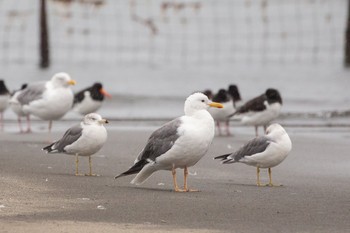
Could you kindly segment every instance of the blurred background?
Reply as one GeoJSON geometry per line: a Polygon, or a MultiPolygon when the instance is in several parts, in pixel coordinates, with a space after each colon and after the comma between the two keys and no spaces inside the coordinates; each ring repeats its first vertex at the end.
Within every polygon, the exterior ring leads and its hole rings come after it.
{"type": "MultiPolygon", "coordinates": [[[[111,119],[163,119],[172,118],[183,114],[183,102],[189,94],[209,88],[215,92],[220,88],[227,88],[230,83],[238,85],[243,101],[261,94],[269,87],[277,88],[281,93],[284,102],[281,118],[296,123],[302,124],[311,120],[324,124],[350,125],[350,74],[346,40],[349,5],[349,0],[162,0],[0,0],[0,79],[4,79],[11,90],[19,88],[22,83],[50,79],[55,72],[66,71],[78,82],[73,91],[78,91],[98,81],[102,82],[106,90],[113,95],[113,99],[106,101],[100,113],[111,119]]],[[[12,111],[6,110],[4,119],[16,119],[12,111]]],[[[78,114],[68,113],[65,118],[82,118],[78,114]]]]}

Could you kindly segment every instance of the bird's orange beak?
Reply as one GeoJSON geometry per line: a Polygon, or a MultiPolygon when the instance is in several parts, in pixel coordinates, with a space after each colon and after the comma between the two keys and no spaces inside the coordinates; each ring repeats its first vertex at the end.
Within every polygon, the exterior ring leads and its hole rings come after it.
{"type": "Polygon", "coordinates": [[[71,79],[71,80],[68,81],[68,84],[71,85],[75,85],[76,83],[76,81],[71,79]]]}
{"type": "Polygon", "coordinates": [[[113,98],[112,97],[107,91],[102,88],[98,91],[101,93],[101,94],[109,98],[113,98]]]}
{"type": "Polygon", "coordinates": [[[209,103],[210,108],[211,107],[222,108],[225,107],[220,103],[214,102],[213,102],[209,103]]]}

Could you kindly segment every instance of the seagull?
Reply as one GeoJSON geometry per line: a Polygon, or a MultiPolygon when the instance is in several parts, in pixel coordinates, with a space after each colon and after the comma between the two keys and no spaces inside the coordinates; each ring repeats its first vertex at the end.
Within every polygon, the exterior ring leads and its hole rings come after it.
{"type": "Polygon", "coordinates": [[[255,131],[257,137],[258,135],[258,126],[263,126],[266,132],[266,127],[270,122],[278,117],[282,106],[282,99],[280,94],[277,89],[268,88],[265,93],[259,96],[254,98],[247,102],[236,110],[236,112],[231,115],[240,118],[242,123],[246,125],[251,125],[255,126],[255,131]]]}
{"type": "Polygon", "coordinates": [[[7,88],[5,84],[4,80],[0,80],[0,128],[2,132],[3,130],[3,113],[6,109],[8,105],[8,101],[10,96],[10,93],[7,88]]]}
{"type": "Polygon", "coordinates": [[[105,143],[107,139],[107,132],[104,124],[108,123],[107,119],[103,119],[100,115],[96,113],[91,113],[86,115],[81,123],[74,126],[68,129],[65,133],[62,138],[48,146],[47,146],[42,149],[48,153],[62,153],[76,156],[76,170],[75,175],[80,177],[79,170],[79,156],[89,156],[89,174],[85,174],[88,176],[95,176],[97,175],[92,173],[92,167],[91,156],[100,150],[105,143]]]}
{"type": "Polygon", "coordinates": [[[239,105],[242,100],[241,99],[240,93],[238,89],[237,85],[231,84],[233,85],[229,85],[228,92],[228,93],[231,97],[233,101],[234,108],[236,109],[239,105]]]}
{"type": "Polygon", "coordinates": [[[92,86],[82,90],[75,94],[74,99],[73,107],[74,111],[75,111],[83,115],[85,115],[92,112],[96,112],[102,105],[105,96],[111,98],[111,96],[103,87],[101,83],[97,82],[92,85],[92,86]]]}
{"type": "Polygon", "coordinates": [[[77,83],[66,73],[60,72],[62,73],[57,73],[48,81],[32,83],[19,94],[17,98],[19,103],[22,105],[23,112],[26,114],[31,114],[43,120],[49,120],[49,133],[51,133],[52,123],[53,120],[57,120],[64,116],[67,112],[71,109],[73,101],[73,93],[69,86],[77,83]]]}
{"type": "Polygon", "coordinates": [[[184,109],[185,115],[177,118],[165,124],[160,128],[153,132],[149,138],[146,145],[134,162],[133,166],[128,170],[115,177],[115,179],[125,176],[137,173],[136,177],[130,182],[137,185],[141,184],[156,171],[161,170],[172,170],[174,189],[177,192],[182,192],[197,191],[188,188],[187,182],[188,172],[188,167],[194,166],[207,152],[215,134],[215,125],[213,119],[207,110],[210,107],[223,108],[222,104],[210,101],[203,93],[194,93],[187,98],[184,105],[184,109]],[[177,184],[176,177],[176,168],[184,168],[184,189],[180,189],[177,184]]]}
{"type": "Polygon", "coordinates": [[[30,114],[24,112],[22,106],[18,100],[18,97],[24,89],[28,86],[27,84],[23,84],[21,87],[21,89],[14,91],[11,95],[9,102],[10,107],[12,110],[17,116],[19,129],[20,129],[20,133],[24,133],[25,132],[30,133],[31,132],[30,119],[30,114]],[[22,117],[26,117],[27,121],[27,130],[25,131],[22,129],[22,125],[21,120],[22,117]]]}
{"type": "Polygon", "coordinates": [[[239,162],[244,163],[251,166],[255,166],[257,169],[257,185],[261,187],[260,178],[260,168],[268,168],[269,180],[268,186],[274,186],[272,182],[272,177],[271,168],[276,166],[282,162],[288,155],[292,148],[292,143],[287,133],[283,127],[279,123],[274,123],[269,126],[266,131],[266,135],[257,137],[251,140],[235,152],[215,157],[214,159],[221,159],[223,164],[227,164],[239,162]]]}
{"type": "Polygon", "coordinates": [[[217,94],[214,95],[212,99],[215,102],[221,103],[223,106],[222,110],[217,108],[212,108],[208,110],[211,115],[216,122],[216,124],[218,131],[218,135],[222,135],[220,126],[220,122],[223,121],[225,122],[226,130],[226,135],[231,135],[229,128],[229,123],[230,115],[232,115],[235,111],[234,107],[234,103],[231,97],[225,89],[220,89],[217,94]]]}

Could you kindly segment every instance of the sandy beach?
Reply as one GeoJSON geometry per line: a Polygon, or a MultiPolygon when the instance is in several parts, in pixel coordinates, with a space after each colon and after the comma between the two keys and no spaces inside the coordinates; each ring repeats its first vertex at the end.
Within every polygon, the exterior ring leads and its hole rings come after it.
{"type": "MultiPolygon", "coordinates": [[[[350,169],[349,145],[350,129],[338,127],[285,127],[293,142],[292,152],[284,162],[272,170],[274,183],[284,184],[280,187],[256,187],[256,169],[242,164],[223,165],[212,159],[214,156],[233,151],[252,137],[254,132],[252,127],[233,127],[234,137],[215,137],[212,145],[206,156],[196,165],[190,169],[189,186],[201,190],[194,193],[176,193],[172,191],[172,180],[170,171],[161,171],[156,173],[140,187],[129,184],[133,176],[124,177],[114,181],[114,176],[128,169],[152,132],[159,125],[135,123],[125,126],[122,122],[112,122],[108,127],[109,138],[104,148],[93,157],[93,168],[98,177],[74,177],[75,161],[73,156],[59,154],[47,155],[40,149],[47,144],[47,133],[43,131],[31,134],[0,133],[0,146],[1,150],[0,163],[0,232],[176,232],[346,232],[350,230],[350,169]]],[[[59,138],[70,123],[66,122],[53,133],[52,138],[59,138]]],[[[81,172],[88,172],[88,159],[83,157],[80,161],[81,172]]],[[[268,182],[267,170],[261,170],[262,182],[268,182]]],[[[178,180],[181,185],[183,178],[182,171],[178,169],[178,180]]]]}

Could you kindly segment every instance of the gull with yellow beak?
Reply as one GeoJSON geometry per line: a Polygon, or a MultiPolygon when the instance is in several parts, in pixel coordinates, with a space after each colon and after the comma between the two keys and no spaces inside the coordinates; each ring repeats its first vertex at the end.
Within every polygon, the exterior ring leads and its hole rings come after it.
{"type": "Polygon", "coordinates": [[[62,73],[57,73],[48,81],[38,82],[30,84],[18,95],[17,99],[21,106],[24,113],[33,115],[43,120],[49,120],[49,133],[51,132],[52,124],[52,120],[57,120],[61,118],[71,109],[74,97],[73,93],[70,86],[77,83],[66,73],[60,72],[62,73]]]}
{"type": "Polygon", "coordinates": [[[107,119],[103,119],[100,115],[96,113],[91,113],[86,115],[81,123],[70,128],[66,131],[62,138],[48,146],[47,146],[42,149],[48,153],[62,153],[76,156],[76,169],[75,176],[83,175],[79,173],[79,156],[89,156],[89,171],[88,176],[96,176],[92,172],[92,167],[91,156],[97,152],[102,148],[105,143],[107,139],[107,132],[104,124],[108,123],[107,119]]]}
{"type": "Polygon", "coordinates": [[[138,174],[130,183],[140,185],[156,171],[161,170],[168,170],[172,171],[174,190],[177,192],[182,192],[197,191],[188,188],[187,182],[188,172],[188,167],[194,166],[207,152],[212,142],[215,132],[215,126],[213,118],[207,110],[210,107],[222,108],[223,104],[212,102],[203,93],[194,93],[187,98],[184,105],[184,109],[185,115],[177,118],[165,124],[160,128],[153,132],[149,138],[144,148],[140,153],[134,162],[133,166],[128,170],[115,177],[116,178],[133,174],[138,174]],[[184,169],[184,188],[180,189],[177,184],[176,173],[177,168],[184,169]]]}

